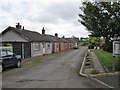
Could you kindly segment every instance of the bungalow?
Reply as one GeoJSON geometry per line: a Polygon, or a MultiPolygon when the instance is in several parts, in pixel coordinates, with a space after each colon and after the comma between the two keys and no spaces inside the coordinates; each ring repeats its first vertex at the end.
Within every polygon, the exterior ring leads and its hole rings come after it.
{"type": "Polygon", "coordinates": [[[52,51],[52,44],[50,39],[47,38],[49,37],[45,37],[37,32],[33,31],[25,30],[23,26],[23,29],[21,28],[22,26],[18,23],[16,26],[16,28],[12,27],[10,27],[10,26],[3,31],[0,36],[0,41],[1,39],[2,43],[6,43],[4,44],[8,43],[12,44],[13,48],[13,52],[17,54],[21,55],[22,58],[25,59],[23,58],[28,58],[36,56],[42,55],[46,53],[51,53],[52,51]],[[44,49],[46,45],[47,48],[44,51],[44,49]]]}
{"type": "Polygon", "coordinates": [[[79,42],[79,38],[73,37],[75,38],[71,38],[75,41],[75,44],[73,44],[78,46],[79,42]]]}
{"type": "Polygon", "coordinates": [[[74,43],[78,43],[76,38],[75,37],[76,41],[72,40],[71,41],[67,39],[66,40],[63,36],[63,38],[59,38],[57,33],[55,33],[55,36],[45,34],[45,30],[43,26],[42,33],[43,34],[41,34],[37,32],[24,29],[24,26],[22,29],[22,26],[18,23],[16,26],[16,28],[14,27],[9,26],[9,27],[4,30],[0,35],[0,41],[4,44],[12,44],[13,50],[13,52],[19,55],[21,55],[21,56],[23,59],[37,56],[46,54],[55,53],[62,51],[68,50],[73,47],[74,43]]]}
{"type": "Polygon", "coordinates": [[[43,35],[49,39],[50,39],[49,42],[51,40],[53,46],[52,47],[52,51],[53,53],[57,53],[61,51],[67,50],[68,46],[68,45],[66,44],[70,42],[66,40],[67,39],[59,38],[57,33],[55,33],[55,36],[50,35],[46,34],[45,35],[45,31],[43,27],[42,34],[43,35]]]}
{"type": "Polygon", "coordinates": [[[54,53],[59,52],[59,44],[60,42],[58,38],[57,39],[57,35],[55,33],[56,36],[52,36],[52,35],[45,34],[45,31],[43,27],[42,32],[42,36],[44,36],[44,41],[49,41],[50,43],[50,50],[51,51],[47,51],[48,49],[47,48],[46,46],[48,46],[49,46],[49,44],[47,45],[47,43],[45,44],[46,50],[45,48],[46,52],[47,50],[46,54],[50,53],[54,53]]]}
{"type": "Polygon", "coordinates": [[[67,39],[70,43],[70,47],[72,50],[75,44],[75,41],[71,38],[64,38],[67,39]]]}
{"type": "Polygon", "coordinates": [[[64,44],[64,50],[69,50],[70,48],[70,42],[67,40],[66,40],[64,36],[61,38],[64,44]]]}

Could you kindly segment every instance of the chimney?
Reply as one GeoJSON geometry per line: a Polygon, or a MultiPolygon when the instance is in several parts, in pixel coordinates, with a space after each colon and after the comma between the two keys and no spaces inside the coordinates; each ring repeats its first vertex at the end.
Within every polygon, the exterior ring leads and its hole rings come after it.
{"type": "Polygon", "coordinates": [[[17,23],[16,28],[21,29],[22,25],[21,27],[20,23],[17,23]]]}
{"type": "Polygon", "coordinates": [[[55,33],[55,36],[58,37],[58,35],[59,34],[55,33]]]}
{"type": "Polygon", "coordinates": [[[65,36],[61,37],[64,38],[65,38],[65,36]]]}
{"type": "Polygon", "coordinates": [[[24,27],[23,25],[23,29],[24,31],[24,27]]]}
{"type": "Polygon", "coordinates": [[[42,33],[43,34],[45,34],[45,30],[43,26],[42,33]]]}

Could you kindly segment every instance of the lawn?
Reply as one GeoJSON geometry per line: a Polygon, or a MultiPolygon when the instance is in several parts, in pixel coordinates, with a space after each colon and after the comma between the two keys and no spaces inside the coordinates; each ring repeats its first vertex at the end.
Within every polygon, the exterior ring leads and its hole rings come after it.
{"type": "MultiPolygon", "coordinates": [[[[110,72],[112,72],[112,67],[113,57],[112,53],[111,53],[104,51],[94,51],[94,52],[103,63],[110,72]]],[[[116,65],[115,66],[115,70],[118,71],[118,57],[116,57],[115,60],[116,65]]]]}
{"type": "Polygon", "coordinates": [[[88,41],[80,41],[79,44],[79,46],[86,44],[84,43],[88,44],[88,41]]]}

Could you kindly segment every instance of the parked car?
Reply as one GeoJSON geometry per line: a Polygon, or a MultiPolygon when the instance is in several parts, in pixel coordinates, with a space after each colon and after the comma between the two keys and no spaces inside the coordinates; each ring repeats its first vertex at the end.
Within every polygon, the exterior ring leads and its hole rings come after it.
{"type": "Polygon", "coordinates": [[[78,46],[75,42],[74,48],[73,46],[74,49],[78,49],[78,46]]]}
{"type": "Polygon", "coordinates": [[[12,52],[9,50],[0,50],[0,71],[4,70],[2,69],[6,67],[14,66],[19,67],[17,68],[21,67],[21,62],[22,60],[20,55],[17,55],[12,52]]]}

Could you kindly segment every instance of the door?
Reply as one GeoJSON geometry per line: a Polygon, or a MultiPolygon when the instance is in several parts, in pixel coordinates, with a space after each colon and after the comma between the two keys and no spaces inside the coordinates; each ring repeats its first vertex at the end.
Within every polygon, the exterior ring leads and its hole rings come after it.
{"type": "Polygon", "coordinates": [[[22,54],[22,43],[12,43],[13,47],[13,53],[18,54],[16,55],[21,55],[21,57],[23,57],[22,54]]]}
{"type": "Polygon", "coordinates": [[[43,54],[45,54],[45,43],[43,43],[43,54]]]}
{"type": "Polygon", "coordinates": [[[61,43],[59,43],[59,51],[61,51],[61,43]]]}
{"type": "Polygon", "coordinates": [[[31,43],[24,43],[24,58],[30,58],[31,56],[31,43]]]}

